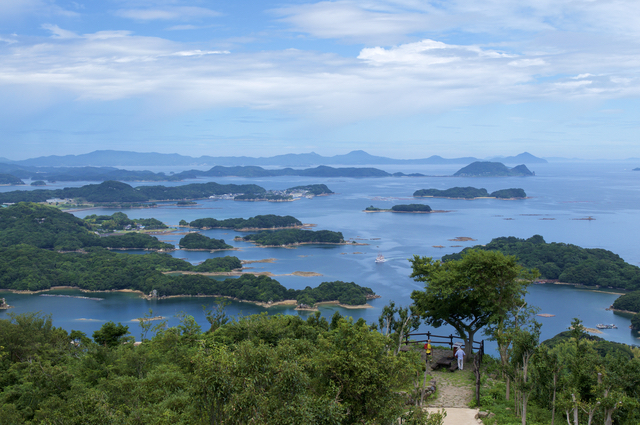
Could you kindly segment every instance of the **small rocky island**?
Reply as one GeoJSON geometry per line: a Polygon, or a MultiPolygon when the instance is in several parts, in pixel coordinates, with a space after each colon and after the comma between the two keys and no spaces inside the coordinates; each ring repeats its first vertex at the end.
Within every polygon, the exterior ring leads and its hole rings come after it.
{"type": "Polygon", "coordinates": [[[524,190],[520,188],[503,189],[489,193],[485,188],[465,187],[454,187],[445,190],[433,189],[421,189],[414,192],[412,197],[433,197],[438,198],[461,199],[495,198],[500,199],[525,199],[527,196],[524,190]]]}
{"type": "Polygon", "coordinates": [[[391,209],[383,209],[372,206],[367,207],[364,212],[384,212],[407,213],[429,213],[433,212],[432,208],[428,205],[424,204],[402,204],[393,206],[391,209]]]}
{"type": "Polygon", "coordinates": [[[510,168],[499,162],[480,161],[476,161],[464,167],[452,175],[455,177],[496,177],[519,176],[535,176],[535,173],[531,171],[523,164],[510,168]]]}

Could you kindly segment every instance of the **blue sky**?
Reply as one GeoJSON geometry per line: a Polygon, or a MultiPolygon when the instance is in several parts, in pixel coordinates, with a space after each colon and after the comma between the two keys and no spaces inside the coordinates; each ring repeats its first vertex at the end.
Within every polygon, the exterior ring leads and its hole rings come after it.
{"type": "Polygon", "coordinates": [[[343,154],[356,149],[397,158],[513,155],[527,150],[537,156],[621,159],[640,156],[640,8],[635,0],[477,0],[259,1],[105,0],[99,1],[1,0],[0,9],[0,156],[14,159],[90,152],[99,149],[108,149],[205,155],[240,155],[263,156],[314,151],[323,155],[343,154]]]}

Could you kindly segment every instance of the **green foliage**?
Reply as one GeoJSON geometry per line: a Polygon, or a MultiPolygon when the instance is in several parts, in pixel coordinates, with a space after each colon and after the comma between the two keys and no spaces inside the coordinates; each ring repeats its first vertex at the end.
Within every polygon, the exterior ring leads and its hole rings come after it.
{"type": "Polygon", "coordinates": [[[199,272],[227,272],[238,269],[242,269],[242,263],[237,257],[229,256],[224,257],[218,257],[206,259],[204,262],[195,267],[194,271],[195,270],[199,272]]]}
{"type": "Polygon", "coordinates": [[[629,311],[633,312],[638,313],[640,312],[640,291],[634,291],[621,296],[615,300],[612,306],[614,309],[621,310],[629,311]]]}
{"type": "Polygon", "coordinates": [[[243,237],[243,240],[252,242],[258,245],[269,246],[276,246],[291,245],[301,243],[330,243],[335,244],[344,242],[344,238],[341,232],[336,232],[325,230],[316,231],[296,229],[283,229],[285,230],[267,231],[263,231],[255,234],[251,234],[243,237]]]}
{"type": "Polygon", "coordinates": [[[234,197],[234,201],[289,201],[293,199],[291,195],[282,195],[270,193],[260,193],[248,192],[234,197]]]}
{"type": "MultiPolygon", "coordinates": [[[[28,244],[39,248],[69,251],[98,246],[109,248],[172,249],[173,245],[162,242],[150,235],[134,233],[124,235],[101,237],[90,231],[91,224],[99,221],[101,217],[95,216],[86,222],[68,213],[63,212],[53,207],[30,203],[19,203],[0,210],[0,246],[6,247],[21,244],[28,244]]],[[[110,219],[104,221],[127,223],[131,222],[124,213],[115,213],[110,219]]]]}
{"type": "Polygon", "coordinates": [[[397,212],[428,212],[432,211],[431,207],[429,205],[421,204],[408,204],[402,205],[396,205],[391,208],[392,211],[397,212]]]}
{"type": "Polygon", "coordinates": [[[635,331],[640,330],[640,313],[636,313],[631,319],[631,325],[632,329],[637,330],[635,331]]]}
{"type": "Polygon", "coordinates": [[[176,200],[208,198],[210,196],[234,193],[253,193],[258,194],[266,192],[264,188],[253,184],[245,185],[238,185],[232,184],[222,185],[214,182],[206,183],[197,183],[171,187],[163,186],[141,186],[134,188],[128,184],[116,181],[104,181],[103,183],[86,185],[79,188],[68,188],[53,190],[16,191],[0,193],[0,203],[29,202],[43,202],[50,198],[72,199],[79,198],[91,203],[138,203],[156,200],[176,200]]]}
{"type": "Polygon", "coordinates": [[[411,261],[413,269],[412,277],[417,281],[426,283],[424,291],[413,291],[411,297],[426,323],[431,326],[439,327],[445,323],[451,324],[465,341],[465,349],[467,355],[471,355],[471,343],[476,332],[486,325],[503,317],[516,306],[521,305],[527,287],[536,275],[520,267],[513,256],[507,256],[495,251],[470,250],[465,252],[460,260],[453,260],[445,262],[435,261],[431,258],[415,256],[411,261]]]}
{"type": "Polygon", "coordinates": [[[280,216],[269,214],[271,215],[259,215],[248,219],[234,218],[219,220],[212,218],[204,218],[195,220],[188,224],[191,227],[203,229],[214,228],[233,229],[237,230],[242,229],[262,229],[281,228],[302,226],[302,222],[291,216],[280,216]]]}
{"type": "Polygon", "coordinates": [[[226,244],[224,240],[222,239],[209,238],[199,233],[189,233],[182,238],[181,238],[179,242],[179,246],[184,249],[195,249],[216,250],[231,249],[234,248],[230,245],[226,244]]]}
{"type": "Polygon", "coordinates": [[[531,176],[535,175],[523,164],[512,168],[510,168],[499,162],[477,161],[464,167],[453,174],[453,176],[460,177],[489,177],[512,176],[531,176]]]}
{"type": "MultiPolygon", "coordinates": [[[[120,343],[127,328],[110,322],[95,334],[100,345],[89,340],[78,345],[71,343],[67,332],[52,327],[49,319],[36,315],[19,315],[10,320],[0,320],[0,336],[16,351],[16,340],[23,345],[19,355],[12,355],[2,359],[3,372],[0,376],[0,423],[69,424],[73,425],[111,423],[136,424],[321,424],[334,425],[360,423],[391,424],[405,411],[405,398],[395,391],[421,367],[417,358],[406,352],[394,357],[386,352],[386,338],[364,324],[340,318],[331,331],[325,320],[313,315],[306,322],[296,316],[250,316],[223,324],[213,333],[203,334],[191,317],[185,316],[178,327],[162,330],[138,347],[120,343]]],[[[441,425],[434,416],[428,421],[410,422],[431,425],[441,425]]]]}
{"type": "MultiPolygon", "coordinates": [[[[640,268],[625,262],[622,258],[608,250],[600,249],[585,249],[575,245],[560,243],[546,243],[541,235],[535,235],[528,239],[521,239],[513,237],[506,237],[496,238],[484,246],[477,246],[472,248],[489,251],[499,251],[506,255],[515,255],[522,266],[527,268],[538,269],[542,278],[549,279],[557,279],[563,282],[594,286],[618,288],[631,290],[640,289],[640,268]]],[[[447,255],[442,258],[443,262],[458,258],[471,248],[466,248],[459,254],[447,255]]]]}
{"type": "Polygon", "coordinates": [[[36,180],[38,181],[33,181],[31,184],[31,186],[46,186],[46,182],[42,180],[36,180]]]}
{"type": "Polygon", "coordinates": [[[0,185],[24,185],[25,183],[20,179],[10,174],[6,174],[0,173],[0,185]]]}
{"type": "MultiPolygon", "coordinates": [[[[623,357],[629,359],[635,358],[629,345],[625,344],[609,341],[595,335],[584,333],[581,337],[582,340],[591,342],[590,346],[596,353],[602,357],[606,357],[608,355],[616,357],[623,357]]],[[[571,331],[564,331],[547,340],[542,343],[551,350],[569,342],[574,335],[571,331]]]]}
{"type": "Polygon", "coordinates": [[[413,193],[413,197],[434,197],[457,198],[463,198],[467,199],[483,197],[488,197],[489,195],[485,188],[480,188],[480,189],[473,187],[454,187],[445,190],[433,189],[422,189],[418,190],[413,193]]]}
{"type": "Polygon", "coordinates": [[[524,190],[519,188],[511,188],[509,189],[504,189],[492,192],[490,195],[491,197],[508,199],[515,198],[526,198],[526,194],[524,190]]]}
{"type": "Polygon", "coordinates": [[[125,340],[125,336],[129,334],[128,326],[123,325],[119,322],[116,326],[115,322],[110,321],[106,323],[98,330],[93,333],[93,338],[96,343],[105,347],[113,348],[120,344],[125,340]]]}
{"type": "Polygon", "coordinates": [[[333,194],[334,192],[329,189],[325,184],[313,184],[311,185],[297,186],[286,189],[286,192],[305,191],[313,195],[317,196],[322,195],[333,194]]]}

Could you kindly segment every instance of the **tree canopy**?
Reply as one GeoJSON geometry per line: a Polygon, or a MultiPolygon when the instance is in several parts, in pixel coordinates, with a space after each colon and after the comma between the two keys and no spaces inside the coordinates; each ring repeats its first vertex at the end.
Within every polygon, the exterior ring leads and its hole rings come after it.
{"type": "Polygon", "coordinates": [[[462,259],[443,262],[427,257],[414,256],[411,260],[413,271],[411,276],[417,281],[426,283],[423,291],[413,291],[411,297],[426,324],[439,327],[446,323],[454,327],[458,333],[465,341],[465,351],[470,355],[473,338],[477,331],[504,315],[516,305],[521,303],[527,288],[536,274],[522,268],[517,262],[515,256],[506,256],[499,252],[492,251],[470,250],[463,254],[462,259]]]}

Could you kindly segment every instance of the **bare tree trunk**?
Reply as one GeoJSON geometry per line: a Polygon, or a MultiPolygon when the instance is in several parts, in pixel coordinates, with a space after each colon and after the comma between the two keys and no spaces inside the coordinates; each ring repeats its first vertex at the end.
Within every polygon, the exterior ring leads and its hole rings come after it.
{"type": "Polygon", "coordinates": [[[480,404],[480,383],[481,379],[480,372],[480,357],[478,352],[474,357],[474,372],[476,380],[476,405],[479,406],[480,404]]]}
{"type": "Polygon", "coordinates": [[[420,406],[422,406],[424,402],[425,393],[426,391],[427,373],[427,368],[425,367],[423,382],[422,391],[421,393],[420,406]]]}
{"type": "Polygon", "coordinates": [[[554,372],[553,377],[553,383],[554,387],[553,391],[552,408],[552,414],[551,425],[554,425],[555,417],[555,410],[556,404],[555,406],[556,399],[556,395],[557,377],[557,373],[554,372]]]}

